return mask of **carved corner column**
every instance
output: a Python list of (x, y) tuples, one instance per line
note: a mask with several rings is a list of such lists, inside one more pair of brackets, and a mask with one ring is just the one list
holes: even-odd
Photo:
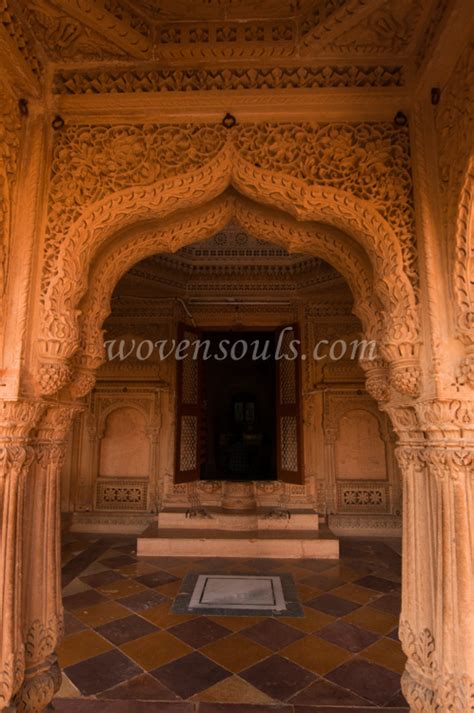
[(460, 400), (437, 400), (418, 403), (411, 409), (398, 409), (394, 419), (400, 436), (398, 455), (404, 478), (403, 508), (404, 514), (403, 590), (400, 636), (408, 661), (402, 680), (403, 691), (413, 713), (466, 713), (473, 709), (474, 683), (474, 637), (473, 520), (474, 504), (472, 482), (474, 470), (474, 432), (473, 425), (474, 403)]
[(326, 502), (326, 515), (335, 513), (337, 510), (337, 497), (336, 474), (335, 453), (337, 434), (336, 428), (325, 427), (324, 432), (325, 446), (324, 451)]
[(0, 401), (0, 599), (0, 711), (7, 707), (20, 686), (23, 679), (25, 664), (24, 640), (22, 626), (24, 618), (23, 601), (23, 531), (26, 479), (34, 458), (34, 450), (30, 442), (30, 434), (40, 416), (43, 407), (40, 402), (13, 401)]
[(40, 423), (34, 443), (34, 463), (27, 480), (23, 537), (24, 542), (25, 582), (23, 597), (24, 618), (23, 623), (23, 633), (25, 645), (25, 674), (23, 683), (15, 698), (16, 713), (41, 713), (51, 701), (61, 682), (61, 675), (54, 650), (63, 636), (63, 614), (61, 590), (60, 513), (60, 475), (66, 452), (68, 434), (74, 416), (80, 411), (80, 407), (73, 405), (54, 404), (49, 407)]

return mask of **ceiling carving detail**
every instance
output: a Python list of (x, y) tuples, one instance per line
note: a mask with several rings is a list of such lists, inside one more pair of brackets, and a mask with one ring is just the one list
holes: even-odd
[(41, 58), (38, 54), (36, 44), (27, 22), (21, 6), (14, 0), (0, 0), (0, 25), (19, 53), (35, 78), (40, 80), (44, 72), (44, 65)]
[(282, 89), (302, 89), (348, 87), (396, 87), (405, 85), (404, 67), (397, 65), (350, 65), (336, 66), (324, 65), (313, 67), (303, 66), (263, 68), (234, 68), (174, 70), (170, 69), (130, 70), (116, 69), (105, 72), (101, 70), (74, 71), (66, 70), (56, 73), (53, 85), (53, 92), (57, 95), (70, 95), (120, 93), (179, 92), (219, 90)]
[(235, 222), (231, 221), (226, 229), (205, 240), (180, 249), (175, 253), (161, 253), (140, 262), (126, 273), (117, 287), (118, 293), (126, 293), (131, 287), (134, 293), (144, 287), (148, 292), (153, 284), (157, 295), (164, 290), (176, 290), (180, 295), (189, 297), (194, 294), (232, 297), (240, 293), (270, 295), (312, 291), (322, 288), (340, 287), (345, 282), (339, 272), (326, 262), (318, 258), (296, 253), (290, 253), (283, 247), (254, 237), (240, 228)]
[[(375, 0), (269, 0), (258, 3), (251, 0), (181, 1), (165, 2), (118, 0), (25, 0), (28, 33), (33, 35), (52, 61), (64, 65), (77, 60), (105, 61), (124, 60), (149, 62), (154, 60), (191, 67), (218, 59), (228, 62), (247, 60), (262, 64), (280, 62), (286, 58), (301, 61), (302, 57), (317, 61), (317, 57), (355, 58), (348, 63), (364, 66), (357, 57), (377, 55), (391, 59), (384, 66), (393, 66), (398, 55), (406, 62), (407, 54), (414, 52), (422, 34), (427, 48), (433, 29), (427, 34), (424, 19), (436, 0), (402, 0), (398, 2)], [(437, 0), (435, 11), (440, 18), (445, 10), (438, 5), (448, 0)]]

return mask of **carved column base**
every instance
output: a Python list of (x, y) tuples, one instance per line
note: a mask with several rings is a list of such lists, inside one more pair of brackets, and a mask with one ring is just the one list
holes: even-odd
[(61, 672), (55, 655), (52, 655), (40, 664), (26, 669), (24, 681), (14, 700), (16, 713), (43, 713), (52, 700), (55, 694), (59, 689), (61, 685)]
[(411, 713), (435, 713), (435, 695), (431, 680), (426, 678), (418, 672), (413, 671), (408, 663), (402, 676), (401, 682), (403, 694), (410, 706)]
[(449, 672), (445, 670), (441, 671), (431, 670), (429, 676), (419, 669), (409, 659), (401, 681), (403, 694), (409, 704), (411, 713), (469, 713), (474, 710), (474, 680), (468, 676)]

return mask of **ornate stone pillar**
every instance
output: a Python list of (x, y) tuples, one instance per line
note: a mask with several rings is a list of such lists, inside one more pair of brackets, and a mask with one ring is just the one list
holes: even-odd
[(25, 674), (23, 683), (15, 698), (16, 713), (41, 713), (49, 703), (60, 686), (61, 676), (54, 651), (63, 634), (63, 614), (61, 590), (60, 515), (60, 497), (59, 492), (61, 467), (64, 461), (68, 434), (73, 418), (81, 408), (72, 404), (51, 404), (40, 423), (34, 443), (34, 463), (27, 480), (23, 529), (26, 584), (23, 594), (23, 634), (25, 645)]
[(0, 603), (0, 711), (7, 706), (20, 685), (24, 674), (25, 660), (22, 625), (24, 619), (23, 602), (23, 576), (24, 572), (23, 551), (23, 531), (25, 488), (26, 479), (34, 458), (34, 450), (30, 443), (29, 434), (40, 416), (43, 406), (40, 402), (10, 401), (2, 400), (0, 406)]
[(402, 680), (403, 691), (413, 713), (466, 713), (472, 709), (474, 692), (474, 635), (473, 534), (472, 521), (474, 509), (472, 482), (474, 467), (474, 403), (469, 401), (437, 399), (417, 403), (414, 407), (389, 409), (400, 439), (397, 455), (403, 472), (403, 515), (404, 521), (402, 610), (400, 624), (400, 636), (408, 661)]

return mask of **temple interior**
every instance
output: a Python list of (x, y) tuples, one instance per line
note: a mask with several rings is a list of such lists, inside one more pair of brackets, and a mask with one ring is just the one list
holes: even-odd
[(0, 0), (0, 713), (431, 713), (474, 713), (473, 457), (474, 453), (474, 16), (471, 0)]

